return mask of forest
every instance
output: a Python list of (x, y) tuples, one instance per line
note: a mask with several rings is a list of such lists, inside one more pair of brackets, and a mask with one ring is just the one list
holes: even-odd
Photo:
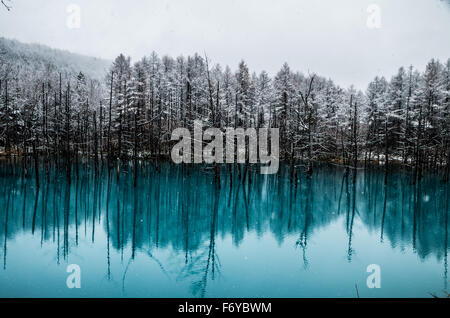
[(305, 74), (291, 69), (286, 62), (274, 77), (263, 71), (258, 74), (250, 70), (244, 60), (240, 62), (236, 70), (212, 63), (206, 54), (183, 57), (158, 56), (155, 52), (135, 62), (121, 53), (103, 75), (97, 78), (73, 67), (40, 56), (12, 54), (7, 42), (3, 42), (0, 58), (0, 156), (22, 163), (24, 174), (39, 170), (38, 165), (44, 164), (47, 176), (51, 167), (67, 167), (68, 177), (73, 173), (71, 167), (85, 160), (94, 163), (96, 170), (105, 164), (116, 169), (119, 177), (122, 164), (133, 163), (135, 176), (142, 161), (149, 161), (157, 170), (162, 160), (170, 160), (171, 134), (175, 128), (184, 127), (192, 130), (194, 120), (202, 120), (204, 128), (255, 128), (268, 127), (280, 129), (280, 159), (290, 167), (290, 178), (297, 180), (299, 172), (311, 177), (315, 164), (322, 163), (343, 166), (350, 170), (379, 167), (385, 170), (386, 178), (390, 169), (399, 168), (411, 171), (414, 183), (428, 172), (438, 173), (447, 181), (449, 176), (450, 146), (450, 58), (445, 63), (435, 59), (430, 60), (422, 72), (412, 66), (402, 67), (389, 79), (379, 76), (375, 77), (364, 92), (351, 87), (344, 89), (329, 79), (314, 73)]

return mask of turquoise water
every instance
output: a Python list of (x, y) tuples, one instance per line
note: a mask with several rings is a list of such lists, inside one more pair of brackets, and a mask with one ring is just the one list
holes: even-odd
[[(356, 297), (358, 292), (360, 297), (430, 297), (430, 292), (440, 295), (442, 290), (447, 290), (449, 185), (441, 182), (439, 176), (427, 176), (418, 187), (411, 186), (407, 173), (394, 173), (389, 176), (389, 185), (385, 186), (383, 172), (358, 172), (356, 186), (339, 168), (316, 168), (311, 181), (301, 176), (297, 188), (290, 181), (288, 172), (283, 171), (280, 177), (259, 175), (256, 168), (250, 183), (243, 184), (235, 179), (231, 185), (227, 170), (223, 170), (220, 189), (214, 182), (214, 174), (200, 167), (192, 167), (188, 173), (175, 165), (164, 165), (159, 172), (148, 165), (139, 169), (140, 176), (134, 189), (132, 166), (125, 167), (120, 179), (104, 170), (96, 178), (92, 166), (80, 166), (79, 178), (68, 183), (64, 172), (51, 170), (48, 181), (42, 169), (39, 191), (33, 177), (21, 178), (20, 169), (2, 165), (0, 171), (0, 297)], [(368, 288), (366, 267), (372, 263), (380, 266), (381, 288)], [(67, 288), (68, 264), (79, 264), (81, 288)]]

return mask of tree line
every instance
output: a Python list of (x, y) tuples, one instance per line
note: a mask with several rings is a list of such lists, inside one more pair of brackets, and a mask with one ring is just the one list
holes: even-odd
[(52, 163), (77, 163), (82, 159), (93, 159), (96, 169), (102, 162), (109, 162), (110, 166), (131, 160), (136, 170), (140, 161), (168, 157), (173, 143), (170, 139), (173, 128), (184, 127), (193, 130), (193, 120), (202, 120), (204, 127), (224, 127), (245, 128), (278, 127), (280, 131), (280, 158), (291, 166), (291, 178), (296, 178), (300, 170), (311, 176), (315, 162), (325, 162), (353, 169), (360, 167), (381, 166), (387, 171), (393, 164), (412, 170), (415, 180), (419, 180), (425, 171), (441, 171), (446, 179), (449, 175), (450, 147), (450, 58), (445, 64), (433, 58), (422, 72), (412, 67), (401, 67), (391, 79), (376, 77), (363, 92), (352, 87), (342, 88), (331, 80), (318, 75), (293, 72), (286, 62), (273, 78), (265, 70), (258, 74), (251, 72), (244, 61), (240, 62), (236, 71), (210, 62), (207, 56), (196, 55), (185, 57), (159, 56), (154, 52), (134, 63), (122, 54), (116, 58), (102, 81), (93, 79), (82, 73), (61, 72), (54, 64), (31, 61), (32, 67), (0, 56), (0, 151), (4, 156), (31, 159), (37, 165), (42, 161), (47, 167)]

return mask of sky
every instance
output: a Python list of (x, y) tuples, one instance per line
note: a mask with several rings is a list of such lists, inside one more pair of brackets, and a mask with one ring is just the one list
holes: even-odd
[(186, 56), (195, 53), (206, 54), (212, 62), (230, 66), (234, 70), (243, 58), (251, 70), (258, 72), (265, 70), (273, 76), (286, 61), (293, 70), (305, 73), (314, 72), (333, 80), (346, 88), (353, 84), (356, 88), (365, 89), (368, 83), (377, 75), (383, 75), (389, 79), (400, 67), (413, 65), (421, 71), (432, 57), (445, 61), (450, 57), (450, 4), (448, 0), (222, 0), (36, 0), (9, 0), (12, 7), (9, 12), (0, 6), (0, 36), (11, 38), (27, 43), (38, 43), (83, 54), (112, 60), (120, 53), (131, 56), (135, 61), (155, 50), (159, 55)]

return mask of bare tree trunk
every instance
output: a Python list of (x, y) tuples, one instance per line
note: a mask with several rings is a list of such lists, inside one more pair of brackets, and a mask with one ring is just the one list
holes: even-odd
[(137, 184), (137, 162), (138, 164), (137, 156), (138, 146), (137, 131), (138, 127), (137, 122), (137, 116), (135, 111), (134, 116), (134, 141), (133, 160), (134, 161), (133, 163), (134, 173), (133, 184), (135, 188)]
[(71, 176), (70, 152), (70, 119), (71, 121), (70, 114), (70, 83), (68, 83), (66, 94), (66, 146), (65, 154), (66, 166), (66, 171), (69, 182), (70, 182)]
[(98, 174), (98, 149), (97, 126), (97, 122), (96, 111), (94, 111), (93, 113), (93, 117), (94, 135), (94, 157), (95, 173), (96, 177)]
[(385, 136), (385, 164), (384, 168), (385, 172), (384, 184), (387, 185), (388, 177), (388, 166), (389, 162), (388, 155), (388, 135), (387, 122), (387, 118), (386, 116), (385, 125), (385, 130), (384, 128)]
[(39, 179), (38, 162), (38, 155), (36, 147), (36, 137), (35, 137), (32, 144), (33, 149), (34, 165), (35, 172), (36, 186), (39, 190), (40, 184)]
[(108, 158), (111, 159), (111, 135), (112, 115), (112, 100), (113, 84), (114, 72), (111, 72), (110, 94), (109, 107), (109, 114), (108, 133), (107, 144)]

